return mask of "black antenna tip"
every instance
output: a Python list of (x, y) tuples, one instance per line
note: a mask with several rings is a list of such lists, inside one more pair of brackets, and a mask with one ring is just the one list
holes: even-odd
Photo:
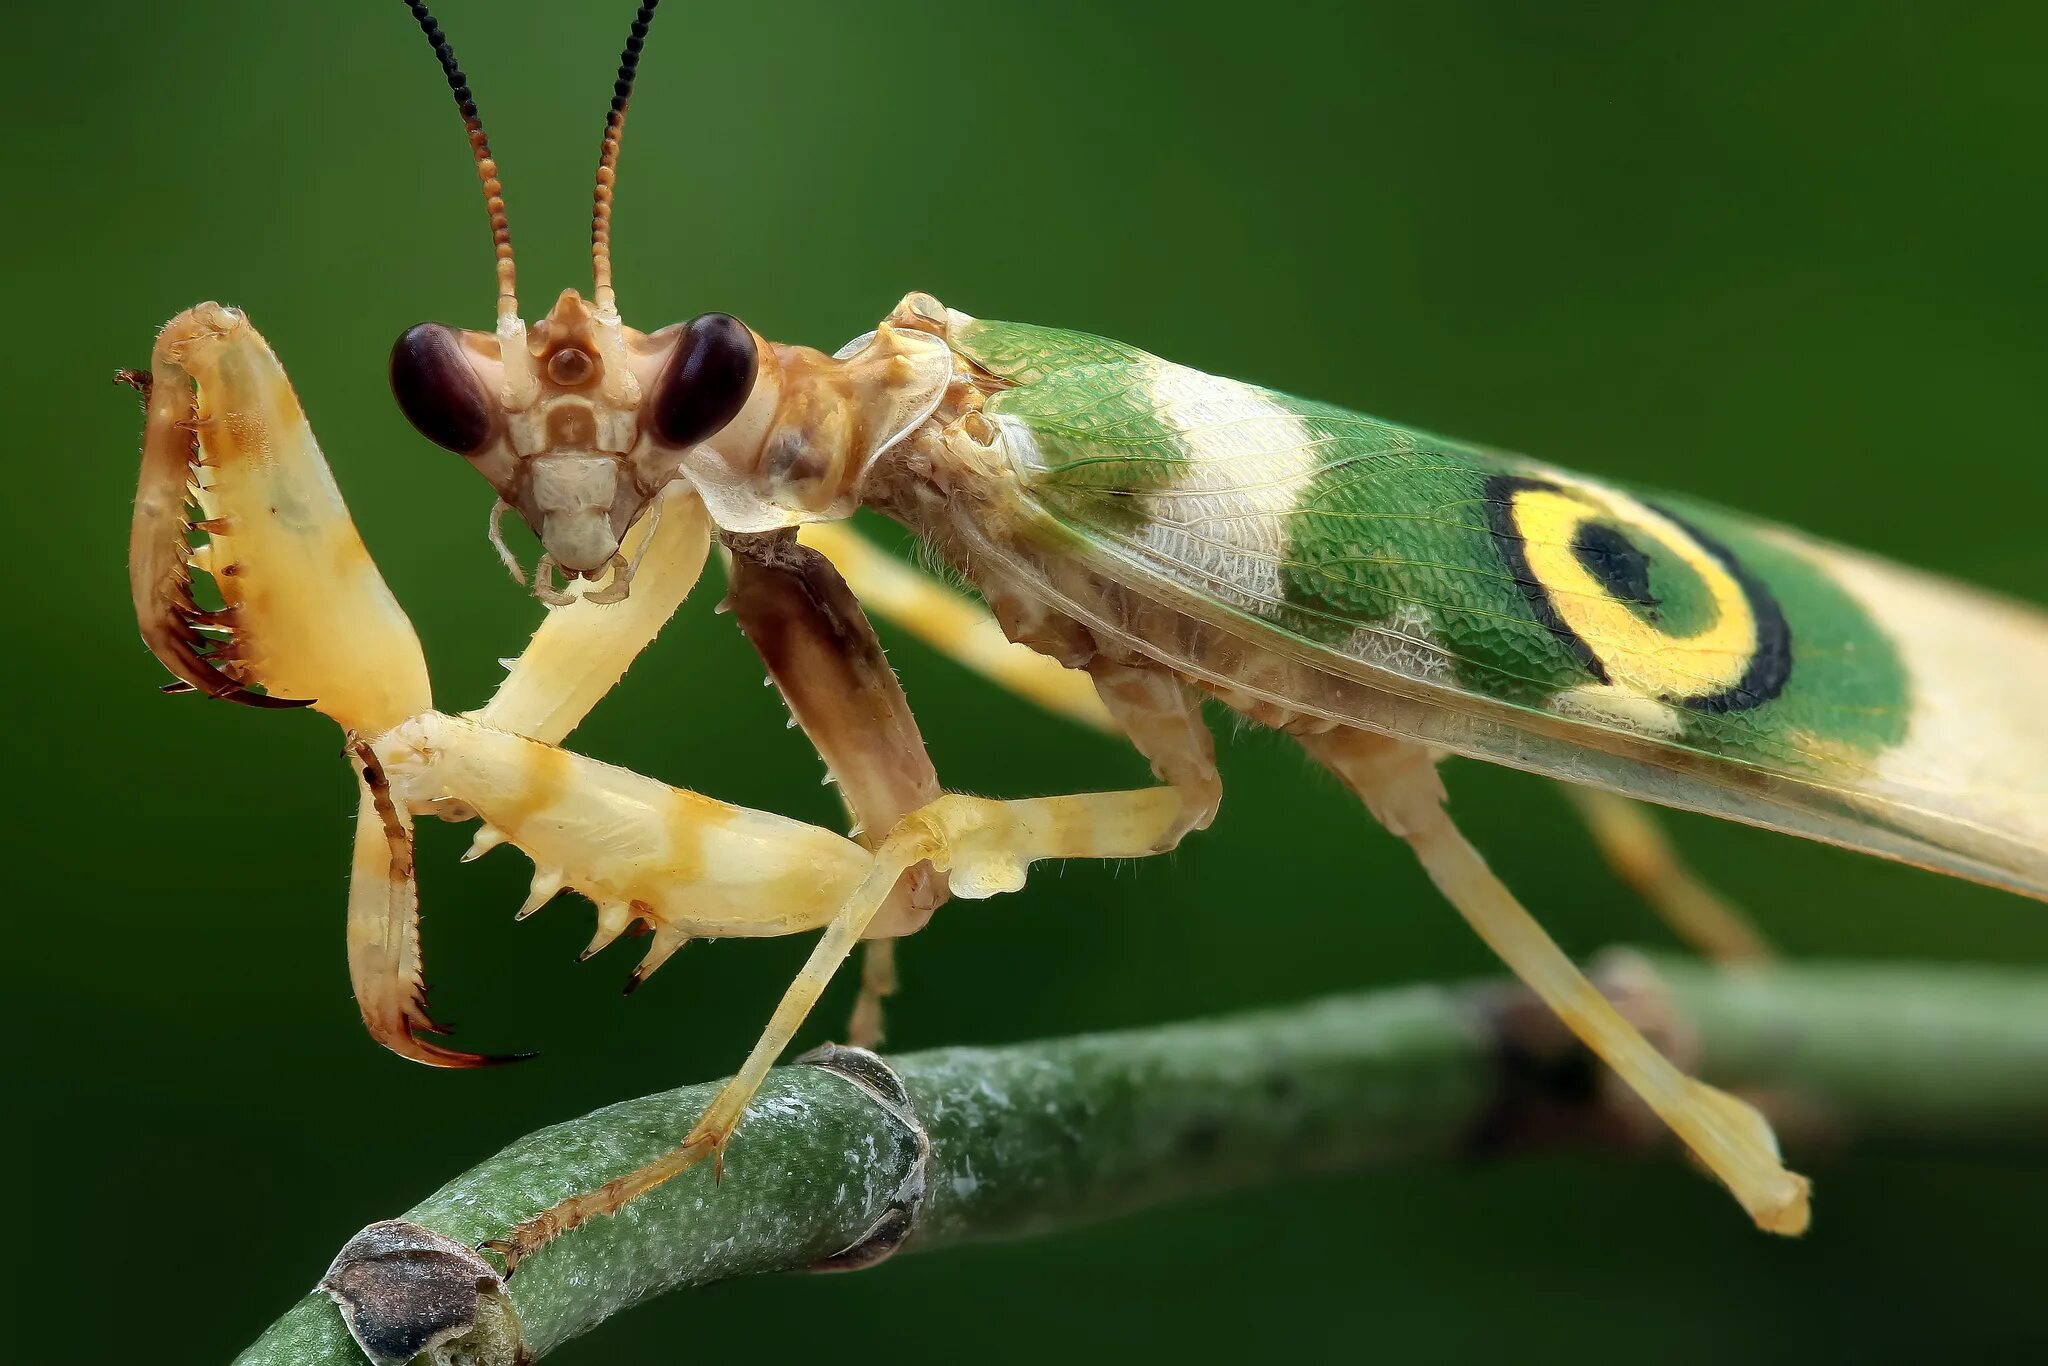
[(496, 167), (475, 101), (450, 44), (424, 0), (404, 0), (408, 8), (436, 55), (469, 135), (472, 155), (483, 184), (496, 249), (501, 315), (515, 305), (515, 271), (511, 255), (510, 238)]
[(406, 0), (407, 5), (433, 49), (465, 120), (473, 121), (477, 119), (477, 109), (466, 80), (448, 40), (423, 0)]

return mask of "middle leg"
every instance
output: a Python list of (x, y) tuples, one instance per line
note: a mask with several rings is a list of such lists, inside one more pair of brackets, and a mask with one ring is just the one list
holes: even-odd
[[(729, 604), (798, 722), (820, 753), (853, 814), (856, 838), (869, 847), (911, 811), (936, 799), (941, 788), (912, 713), (857, 596), (827, 556), (786, 532), (724, 538), (730, 554)], [(1086, 660), (1085, 672), (1066, 669), (1023, 645), (1009, 644), (985, 612), (955, 595), (952, 615), (977, 617), (1008, 653), (981, 651), (1005, 660), (1001, 681), (1008, 683), (1034, 665), (1068, 698), (1075, 684), (1091, 694), (1086, 714), (1108, 729), (1122, 731), (1181, 798), (1184, 812), (1171, 837), (1209, 825), (1220, 801), (1221, 783), (1198, 695), (1168, 673), (1096, 653), (1093, 642), (1077, 629), (1059, 643), (1063, 652)], [(850, 1026), (851, 1041), (867, 1047), (880, 1040), (882, 1000), (895, 988), (894, 940), (921, 927), (945, 897), (943, 885), (923, 869), (913, 870), (868, 931), (861, 987)], [(892, 602), (928, 600), (951, 591), (906, 566), (897, 568), (914, 583), (911, 591), (866, 565), (863, 581)], [(844, 555), (849, 531), (834, 543)], [(1070, 701), (1065, 710), (1078, 715), (1085, 710)]]

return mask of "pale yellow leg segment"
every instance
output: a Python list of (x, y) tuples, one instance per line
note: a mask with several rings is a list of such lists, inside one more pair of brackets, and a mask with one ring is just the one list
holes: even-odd
[[(431, 705), (425, 662), (412, 628), (369, 557), (285, 372), (257, 331), (238, 310), (207, 302), (180, 314), (164, 327), (153, 352), (150, 400), (130, 543), (131, 586), (138, 623), (150, 648), (181, 682), (215, 696), (264, 705), (308, 703), (352, 733), (374, 734)], [(224, 607), (204, 612), (195, 603), (188, 573), (195, 566), (212, 575)], [(194, 526), (211, 537), (203, 549), (188, 549), (185, 533)], [(187, 522), (186, 503), (197, 503), (202, 520)], [(251, 683), (268, 689), (269, 698), (246, 690)]]
[[(1156, 775), (1184, 792), (1188, 828), (1206, 828), (1222, 796), (1211, 739), (1200, 717), (1199, 701), (1168, 673), (1103, 663), (1087, 672), (1065, 667), (1048, 656), (1008, 639), (992, 614), (980, 602), (872, 544), (846, 522), (809, 524), (800, 530), (801, 542), (827, 556), (864, 608), (898, 624), (931, 647), (1006, 690), (1059, 715), (1104, 732), (1125, 735), (1152, 761)], [(881, 1001), (896, 989), (894, 956), (886, 941), (870, 940), (850, 1032), (854, 1043), (881, 1039)]]
[(504, 1254), (508, 1271), (556, 1237), (595, 1216), (610, 1215), (723, 1148), (768, 1072), (789, 1043), (838, 969), (905, 874), (926, 861), (948, 875), (952, 894), (973, 899), (1022, 888), (1030, 863), (1048, 858), (1133, 858), (1168, 847), (1183, 813), (1181, 797), (1169, 787), (1010, 801), (946, 795), (906, 817), (875, 852), (870, 870), (830, 922), (744, 1062), (674, 1152), (585, 1194), (569, 1198), (516, 1226), (507, 1239), (487, 1245)]
[(800, 540), (829, 558), (866, 609), (898, 624), (936, 650), (1000, 686), (1049, 710), (1094, 728), (1114, 732), (1117, 728), (1086, 675), (1008, 639), (986, 607), (931, 575), (905, 563), (871, 543), (845, 522), (809, 524), (801, 529)]
[(1765, 963), (1775, 957), (1766, 939), (1739, 909), (1699, 879), (1683, 861), (1653, 812), (1642, 804), (1603, 790), (1567, 784), (1565, 790), (1587, 826), (1602, 856), (1617, 876), (1646, 900), (1680, 938), (1704, 957), (1730, 963)]
[(357, 741), (350, 748), (359, 783), (359, 806), (350, 883), (346, 938), (351, 978), (361, 1016), (372, 1037), (399, 1056), (434, 1067), (474, 1067), (514, 1060), (509, 1056), (482, 1055), (447, 1048), (423, 1036), (447, 1032), (429, 1014), (422, 968), (412, 817), (405, 804), (396, 798), (371, 746)]
[(378, 738), (373, 746), (396, 799), (415, 812), (436, 813), (453, 805), (484, 822), (473, 853), (510, 843), (535, 861), (533, 890), (520, 914), (532, 913), (562, 890), (579, 892), (596, 904), (599, 926), (592, 953), (642, 919), (656, 932), (638, 980), (689, 937), (778, 936), (818, 927), (865, 876), (871, 856), (845, 837), (786, 817), (739, 807), (465, 718), (428, 712)]
[(700, 577), (710, 546), (710, 524), (700, 499), (680, 480), (665, 489), (654, 511), (635, 524), (621, 548), (626, 561), (636, 565), (629, 597), (605, 604), (583, 596), (551, 609), (487, 706), (467, 714), (488, 726), (552, 743), (562, 741), (614, 685), (675, 612)]
[(1624, 1080), (1732, 1192), (1761, 1229), (1782, 1234), (1802, 1233), (1810, 1220), (1808, 1181), (1783, 1167), (1770, 1126), (1752, 1106), (1686, 1076), (1659, 1052), (1600, 994), (1489, 869), (1447, 816), (1432, 753), (1419, 747), (1354, 731), (1300, 737), (1305, 747), (1353, 789), (1383, 826), (1409, 844), (1434, 882), (1508, 967), (1558, 1015), (1571, 1031)]
[(1181, 822), (1172, 833), (1175, 840), (1190, 830), (1208, 828), (1221, 804), (1222, 786), (1214, 755), (1214, 741), (1203, 717), (1201, 695), (1166, 670), (1125, 665), (1099, 659), (1088, 667), (1100, 700), (1112, 723), (1150, 763), (1155, 776), (1180, 793), (1183, 803)]

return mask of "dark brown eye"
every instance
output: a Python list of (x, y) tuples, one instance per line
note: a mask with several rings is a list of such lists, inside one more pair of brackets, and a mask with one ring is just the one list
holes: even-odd
[(652, 427), (664, 444), (673, 447), (695, 446), (720, 430), (741, 410), (751, 390), (759, 361), (751, 332), (735, 318), (721, 313), (708, 313), (694, 319), (682, 327), (672, 355), (656, 383), (649, 408)]
[(454, 330), (441, 324), (422, 323), (406, 331), (395, 344), (390, 359), (390, 383), (400, 409), (415, 428), (430, 441), (458, 454), (472, 455), (484, 448), (494, 432), (492, 397), (465, 358), (461, 342)]

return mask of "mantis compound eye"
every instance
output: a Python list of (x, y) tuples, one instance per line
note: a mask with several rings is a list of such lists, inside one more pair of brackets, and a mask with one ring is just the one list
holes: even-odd
[(464, 354), (462, 342), (452, 327), (424, 322), (405, 331), (394, 346), (390, 360), (389, 378), (396, 401), (409, 422), (427, 439), (455, 453), (467, 456), (476, 454), (491, 440), (496, 428), (493, 398)]
[(675, 341), (674, 350), (653, 388), (648, 411), (653, 430), (666, 446), (693, 447), (725, 427), (744, 405), (752, 389), (758, 365), (757, 350), (750, 330), (735, 318), (720, 312), (701, 315), (683, 326)]

